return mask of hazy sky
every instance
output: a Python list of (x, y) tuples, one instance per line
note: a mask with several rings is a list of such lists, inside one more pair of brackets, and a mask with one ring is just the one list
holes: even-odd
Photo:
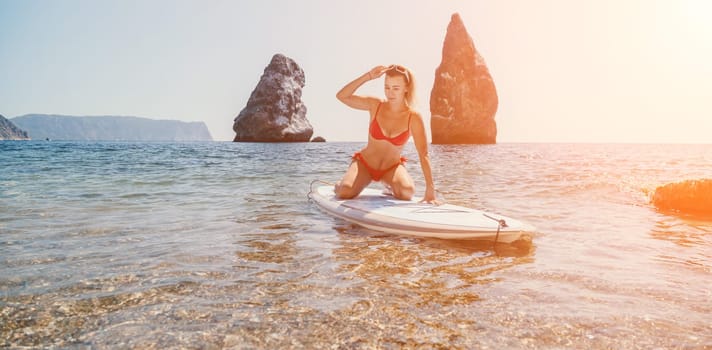
[[(398, 63), (411, 67), (418, 81), (419, 108), (429, 124), (429, 99), (436, 67), (440, 64), (443, 40), (452, 13), (458, 11), (492, 75), (500, 98), (497, 116), (498, 142), (651, 142), (712, 143), (712, 2), (704, 0), (606, 0), (378, 1), (291, 1), (55, 0), (0, 0), (0, 113), (9, 118), (30, 113), (81, 115), (126, 115), (205, 122), (216, 141), (233, 139), (232, 120), (242, 109), (274, 53), (282, 53), (294, 59), (306, 72), (303, 98), (316, 133), (331, 141), (366, 141), (368, 116), (338, 103), (334, 94), (346, 83), (376, 65)], [(382, 96), (382, 81), (363, 86), (361, 93)]]

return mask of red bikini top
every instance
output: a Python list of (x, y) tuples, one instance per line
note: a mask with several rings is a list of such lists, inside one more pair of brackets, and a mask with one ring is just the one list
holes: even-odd
[(408, 129), (400, 134), (394, 137), (390, 138), (384, 135), (382, 130), (377, 120), (378, 112), (380, 108), (381, 104), (379, 104), (376, 111), (374, 118), (369, 127), (369, 132), (372, 137), (377, 140), (385, 140), (391, 143), (396, 146), (400, 146), (406, 143), (410, 136), (410, 128), (411, 114), (409, 114), (408, 125)]

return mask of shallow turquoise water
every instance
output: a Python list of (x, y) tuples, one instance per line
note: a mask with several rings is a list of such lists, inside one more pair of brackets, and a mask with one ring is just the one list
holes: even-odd
[[(337, 180), (348, 165), (350, 155), (361, 147), (360, 143), (281, 144), (193, 143), (91, 143), (0, 141), (0, 346), (66, 346), (162, 348), (171, 347), (296, 348), (366, 347), (485, 348), (712, 348), (712, 221), (660, 214), (648, 203), (655, 186), (685, 179), (712, 177), (712, 145), (504, 144), (481, 146), (431, 146), (436, 185), (446, 200), (519, 218), (538, 227), (528, 244), (490, 246), (486, 243), (454, 242), (385, 235), (364, 230), (323, 214), (306, 197), (311, 179)], [(408, 168), (422, 189), (422, 178), (413, 146), (407, 145)]]

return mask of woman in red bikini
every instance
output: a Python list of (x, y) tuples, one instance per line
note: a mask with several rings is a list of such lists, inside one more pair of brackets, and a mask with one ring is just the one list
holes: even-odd
[[(409, 70), (399, 65), (390, 66), (378, 66), (344, 86), (337, 94), (337, 99), (352, 108), (369, 111), (370, 121), (368, 142), (365, 148), (354, 154), (352, 162), (343, 178), (335, 187), (335, 192), (338, 197), (346, 199), (356, 197), (372, 181), (380, 181), (390, 188), (395, 198), (409, 200), (414, 196), (414, 183), (404, 166), (406, 159), (400, 155), (404, 145), (412, 135), (419, 157), (426, 185), (426, 190), (422, 201), (437, 204), (432, 175), (425, 129), (421, 114), (411, 109), (415, 88), (414, 78)], [(385, 101), (378, 98), (354, 95), (355, 91), (366, 82), (385, 75)]]

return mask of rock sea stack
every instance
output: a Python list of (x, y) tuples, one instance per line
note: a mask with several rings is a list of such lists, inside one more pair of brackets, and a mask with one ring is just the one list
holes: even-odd
[(436, 69), (434, 83), (430, 99), (432, 144), (489, 144), (496, 143), (497, 128), (494, 120), (498, 104), (498, 97), (494, 83), (484, 60), (477, 50), (459, 15), (455, 13), (452, 17), (447, 29), (442, 51), (442, 60), (440, 66)]
[(233, 129), (236, 133), (234, 142), (309, 142), (313, 132), (313, 128), (306, 117), (307, 109), (301, 99), (303, 88), (305, 84), (305, 76), (303, 71), (295, 61), (281, 54), (276, 54), (264, 71), (259, 82), (253, 91), (245, 107), (234, 120)]
[(324, 138), (320, 136), (318, 136), (314, 137), (311, 141), (312, 142), (326, 142), (325, 138)]

